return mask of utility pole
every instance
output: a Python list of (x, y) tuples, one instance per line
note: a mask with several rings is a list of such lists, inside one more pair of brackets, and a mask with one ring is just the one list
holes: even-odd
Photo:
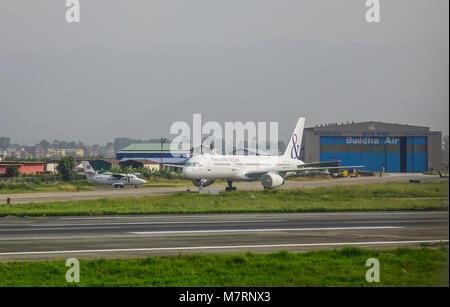
[(160, 171), (162, 171), (162, 157), (163, 141), (163, 137), (161, 137), (160, 146), (161, 144), (160, 149)]
[(165, 143), (166, 139), (162, 137), (161, 138), (161, 143), (160, 158), (160, 171), (162, 171), (162, 167), (163, 151), (163, 143)]

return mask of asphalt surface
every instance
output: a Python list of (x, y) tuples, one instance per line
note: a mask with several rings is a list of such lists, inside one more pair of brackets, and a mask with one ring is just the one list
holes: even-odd
[(304, 251), (314, 249), (323, 249), (338, 248), (345, 246), (356, 246), (368, 248), (391, 248), (402, 246), (436, 245), (440, 242), (448, 242), (449, 232), (449, 223), (448, 212), (429, 212), (353, 212), (331, 213), (247, 214), (169, 215), (73, 217), (50, 217), (28, 218), (6, 217), (0, 219), (0, 261), (9, 261), (77, 258), (81, 259), (96, 258), (131, 258), (161, 255), (172, 255), (196, 253), (272, 252), (279, 250)]
[[(89, 199), (127, 197), (139, 197), (155, 195), (166, 195), (186, 191), (187, 187), (141, 187), (137, 188), (131, 187), (126, 187), (122, 189), (116, 189), (112, 187), (106, 186), (93, 191), (81, 192), (63, 192), (41, 193), (0, 194), (0, 204), (6, 204), (8, 197), (12, 204), (50, 202), (73, 201)], [(302, 181), (287, 180), (285, 184), (278, 189), (285, 189), (308, 188), (326, 186), (376, 183), (397, 182), (407, 182), (412, 179), (419, 180), (423, 182), (436, 181), (443, 180), (436, 176), (418, 174), (406, 173), (404, 174), (390, 174), (381, 178), (376, 177), (343, 178), (333, 179)], [(240, 182), (234, 183), (238, 190), (262, 190), (263, 188), (259, 181), (253, 182)], [(205, 188), (208, 190), (224, 190), (224, 186), (216, 184)], [(193, 185), (189, 188), (192, 192), (197, 190)]]

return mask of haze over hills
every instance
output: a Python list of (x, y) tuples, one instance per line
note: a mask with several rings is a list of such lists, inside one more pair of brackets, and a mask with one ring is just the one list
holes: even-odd
[[(155, 47), (149, 50), (125, 54), (106, 48), (88, 47), (77, 50), (48, 50), (37, 53), (4, 56), (0, 58), (0, 65), (5, 73), (0, 74), (2, 103), (0, 130), (21, 142), (28, 143), (39, 142), (45, 135), (50, 139), (82, 139), (90, 143), (108, 142), (116, 135), (129, 135), (136, 138), (152, 138), (169, 135), (170, 124), (180, 120), (192, 124), (192, 113), (202, 113), (204, 121), (215, 120), (222, 124), (226, 121), (279, 121), (280, 139), (284, 139), (292, 128), (293, 116), (306, 115), (308, 125), (339, 121), (357, 121), (372, 120), (423, 125), (448, 132), (447, 110), (449, 105), (444, 103), (446, 92), (442, 90), (446, 69), (438, 56), (430, 57), (434, 50), (421, 51), (414, 46), (398, 47), (394, 49), (360, 45), (334, 45), (311, 41), (306, 42), (270, 42), (248, 46), (227, 47), (211, 46), (190, 46)], [(436, 82), (422, 82), (428, 78), (437, 78)]]

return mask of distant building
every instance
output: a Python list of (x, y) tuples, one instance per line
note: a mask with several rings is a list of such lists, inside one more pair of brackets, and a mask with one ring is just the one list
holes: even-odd
[(84, 151), (83, 149), (61, 149), (62, 153), (65, 153), (62, 156), (82, 157), (84, 157), (85, 156)]
[(185, 144), (180, 145), (181, 148), (177, 148), (171, 152), (171, 143), (163, 143), (162, 145), (159, 143), (139, 143), (130, 145), (122, 149), (116, 153), (116, 159), (121, 161), (121, 162), (132, 159), (135, 160), (148, 160), (152, 162), (160, 163), (179, 164), (184, 164), (186, 160), (190, 157), (190, 144), (183, 145)]
[(8, 147), (6, 153), (6, 157), (14, 158), (18, 159), (25, 158), (25, 150), (23, 149), (18, 149), (14, 147)]
[(104, 153), (104, 157), (107, 158), (114, 158), (115, 156), (114, 150), (113, 148), (108, 150)]
[(41, 147), (37, 145), (34, 146), (30, 146), (25, 148), (25, 156), (28, 157), (36, 159), (40, 159), (44, 157), (44, 153), (42, 147)]
[(91, 151), (90, 153), (89, 151), (88, 157), (91, 158), (95, 158), (101, 155), (96, 151)]
[(45, 173), (52, 174), (56, 174), (58, 173), (57, 168), (58, 162), (56, 161), (46, 161), (44, 169)]
[(85, 155), (84, 149), (68, 149), (52, 148), (48, 148), (47, 151), (46, 156), (50, 158), (55, 158), (68, 156), (77, 157), (84, 157)]
[(341, 160), (343, 165), (365, 165), (364, 170), (394, 172), (423, 172), (428, 170), (441, 168), (441, 145), (442, 135), (439, 131), (430, 131), (429, 127), (416, 126), (376, 122), (363, 122), (359, 123), (337, 124), (323, 125), (304, 129), (300, 158), (306, 162), (327, 161)]
[(0, 174), (5, 174), (6, 170), (6, 166), (7, 167), (11, 165), (17, 166), (18, 170), (21, 175), (24, 174), (43, 174), (45, 170), (44, 168), (45, 164), (44, 162), (16, 162), (2, 161), (4, 162), (0, 162)]
[(54, 158), (61, 157), (61, 153), (59, 149), (52, 148), (48, 148), (46, 152), (46, 157), (50, 158)]

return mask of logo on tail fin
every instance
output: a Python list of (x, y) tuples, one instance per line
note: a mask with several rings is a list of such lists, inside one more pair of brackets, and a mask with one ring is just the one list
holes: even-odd
[(298, 122), (286, 148), (286, 149), (283, 155), (284, 157), (297, 160), (300, 160), (301, 156), (301, 148), (303, 132), (305, 120), (305, 118), (299, 118)]
[(292, 136), (291, 141), (292, 141), (291, 156), (292, 159), (300, 159), (300, 145), (297, 145), (297, 141), (298, 137), (296, 133), (295, 132)]
[(87, 174), (95, 174), (96, 172), (89, 163), (88, 161), (83, 161), (81, 162), (83, 169), (83, 171)]

